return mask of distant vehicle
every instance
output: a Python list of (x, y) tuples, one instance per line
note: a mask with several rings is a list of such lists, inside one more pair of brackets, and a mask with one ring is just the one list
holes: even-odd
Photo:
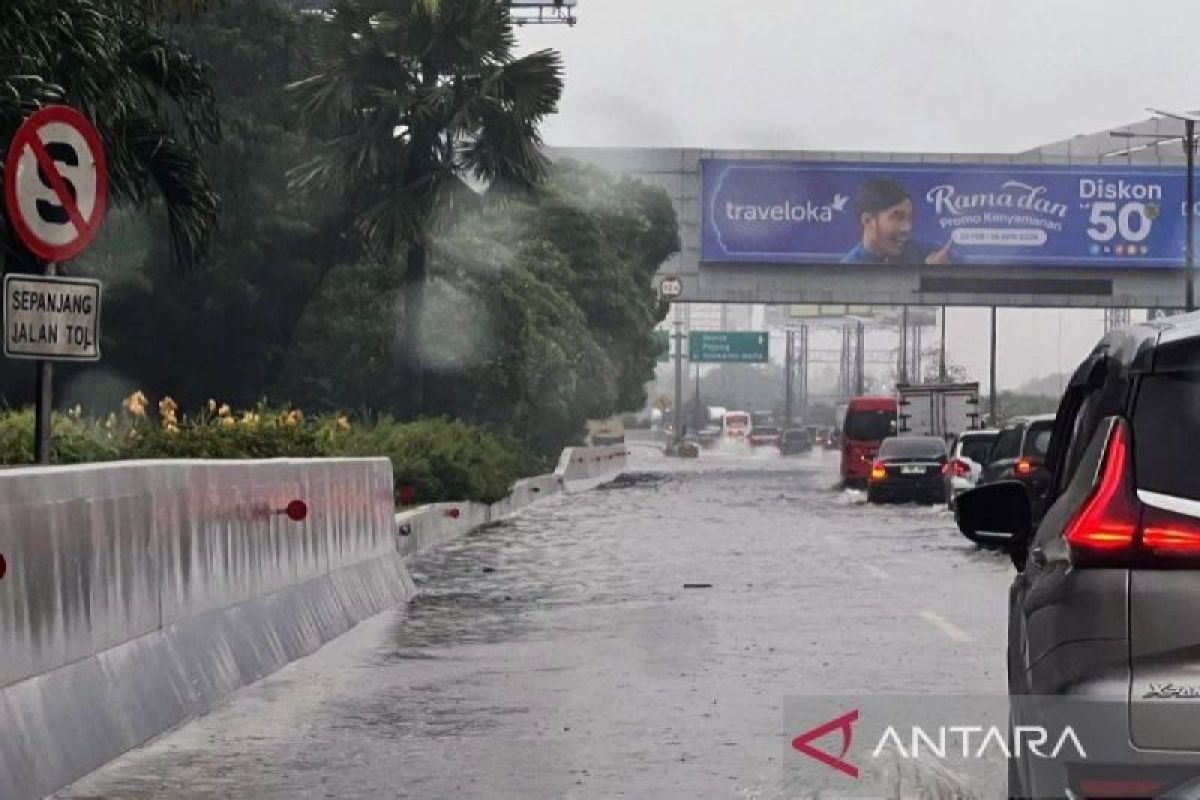
[(944, 497), (943, 469), (949, 459), (945, 442), (940, 436), (905, 436), (887, 438), (882, 443), (869, 472), (868, 501), (875, 504), (886, 501), (940, 503)]
[(787, 429), (781, 434), (778, 447), (781, 455), (796, 455), (811, 452), (814, 444), (808, 429)]
[(950, 449), (950, 458), (944, 470), (945, 498), (949, 508), (953, 509), (958, 495), (974, 487), (981, 476), (984, 464), (987, 463), (990, 450), (999, 432), (994, 430), (965, 431), (957, 437)]
[(722, 431), (720, 427), (716, 425), (708, 425), (698, 431), (689, 438), (694, 439), (699, 446), (706, 449), (716, 446), (720, 442), (722, 435)]
[(727, 411), (722, 418), (722, 429), (724, 436), (727, 440), (743, 441), (751, 426), (751, 417), (747, 412), (741, 411)]
[(897, 400), (893, 397), (863, 396), (851, 399), (848, 404), (842, 429), (840, 474), (844, 484), (848, 486), (866, 486), (873, 462), (884, 439), (896, 435)]
[(754, 426), (749, 432), (746, 437), (746, 441), (751, 447), (772, 446), (778, 446), (781, 436), (779, 428), (772, 426)]
[(1050, 479), (1045, 463), (1050, 446), (1055, 419), (1053, 414), (1013, 418), (1001, 429), (989, 453), (988, 458), (977, 484), (982, 485), (1008, 480), (1015, 480), (1024, 484), (1034, 498), (1045, 491)]
[(605, 420), (587, 420), (587, 444), (594, 447), (608, 445), (621, 444), (625, 443), (625, 428), (623, 420), (616, 418)]
[(965, 431), (979, 429), (979, 383), (956, 383), (952, 384), (900, 384), (896, 386), (898, 403), (898, 435), (940, 436), (947, 442)]

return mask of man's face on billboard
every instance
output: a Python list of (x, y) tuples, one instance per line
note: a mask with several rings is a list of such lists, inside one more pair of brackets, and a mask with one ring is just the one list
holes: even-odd
[(864, 243), (870, 251), (883, 258), (898, 258), (903, 254), (904, 248), (912, 234), (913, 203), (909, 198), (900, 203), (878, 212), (863, 214)]

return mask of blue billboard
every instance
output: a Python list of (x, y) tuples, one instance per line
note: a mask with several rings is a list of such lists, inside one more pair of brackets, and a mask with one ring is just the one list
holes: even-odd
[(1112, 268), (1180, 268), (1185, 261), (1186, 181), (1183, 169), (1134, 167), (860, 163), (705, 160), (703, 168), (702, 262), (830, 264), (840, 263), (1025, 265)]

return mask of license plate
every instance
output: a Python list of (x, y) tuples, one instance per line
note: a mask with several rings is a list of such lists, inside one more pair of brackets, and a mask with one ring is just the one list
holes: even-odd
[(907, 466), (901, 468), (901, 474), (908, 475), (923, 475), (925, 472), (925, 468), (918, 466)]

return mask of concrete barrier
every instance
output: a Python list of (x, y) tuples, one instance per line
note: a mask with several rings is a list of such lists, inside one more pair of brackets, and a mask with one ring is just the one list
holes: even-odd
[(622, 444), (591, 448), (581, 447), (567, 448), (562, 453), (555, 474), (568, 485), (582, 481), (592, 481), (610, 476), (624, 468), (628, 454), (627, 446)]
[[(0, 798), (42, 797), (193, 716), (206, 712), (228, 694), (311, 652), (366, 617), (404, 601), (414, 589), (402, 562), (392, 523), (392, 492), (390, 463), (380, 460), (229, 462), (140, 462), (72, 467), (16, 469), (0, 472), (0, 553), (7, 566), (0, 593)], [(310, 515), (301, 523), (275, 513), (296, 498), (307, 502)]]
[[(211, 462), (165, 461), (0, 470), (0, 635), (0, 799), (43, 797), (171, 728), (208, 711), (234, 691), (311, 652), (369, 616), (403, 603), (415, 591), (404, 560), (551, 495), (596, 483), (625, 467), (625, 447), (568, 448), (555, 473), (518, 481), (509, 497), (495, 504), (441, 503), (394, 515), (391, 467), (387, 459)], [(297, 498), (308, 503), (308, 519), (295, 523), (277, 512)]]

